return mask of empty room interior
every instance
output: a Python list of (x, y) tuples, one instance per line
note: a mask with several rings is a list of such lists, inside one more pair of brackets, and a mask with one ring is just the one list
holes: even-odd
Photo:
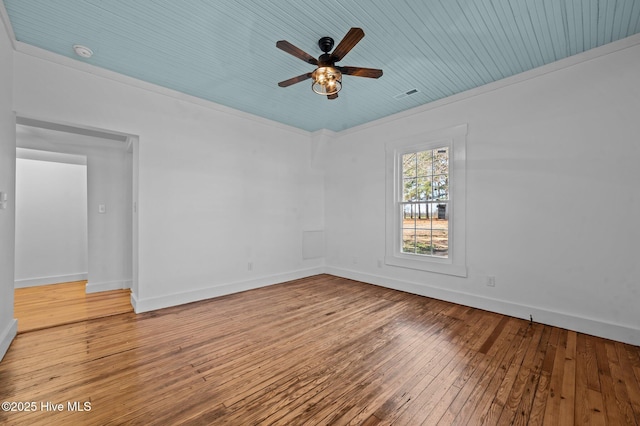
[[(401, 1), (139, 2), (3, 0), (0, 7), (0, 424), (168, 424), (301, 425), (640, 424), (640, 142), (640, 0), (411, 0)], [(49, 300), (25, 304), (31, 293)]]

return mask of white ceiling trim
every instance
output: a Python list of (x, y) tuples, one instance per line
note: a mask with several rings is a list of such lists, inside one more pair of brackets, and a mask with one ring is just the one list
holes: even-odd
[(15, 50), (16, 46), (16, 40), (12, 25), (11, 24), (10, 19), (3, 2), (0, 2), (0, 19), (4, 25), (5, 31), (9, 39), (13, 49)]

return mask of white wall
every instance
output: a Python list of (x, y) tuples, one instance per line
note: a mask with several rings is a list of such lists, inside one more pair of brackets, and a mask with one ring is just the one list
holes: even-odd
[[(81, 156), (86, 158), (85, 219), (84, 225), (87, 227), (85, 249), (89, 252), (84, 272), (88, 274), (87, 292), (103, 291), (130, 287), (132, 278), (132, 173), (131, 156), (125, 143), (101, 138), (22, 125), (18, 125), (16, 139), (19, 147), (37, 150), (61, 156)], [(105, 213), (99, 213), (99, 205), (105, 205)], [(17, 254), (17, 261), (23, 256)]]
[(0, 360), (3, 357), (17, 331), (17, 323), (13, 317), (14, 273), (14, 244), (15, 210), (15, 118), (12, 111), (13, 87), (13, 50), (3, 20), (0, 18), (0, 191), (8, 194), (7, 209), (0, 209)]
[(16, 287), (23, 287), (87, 279), (87, 165), (53, 161), (46, 161), (28, 158), (16, 158), (16, 220), (15, 243), (15, 275)]
[[(458, 102), (443, 102), (439, 107), (427, 108), (342, 133), (328, 145), (326, 177), (326, 227), (328, 272), (517, 316), (586, 332), (640, 345), (639, 283), (640, 197), (637, 187), (640, 177), (639, 113), (640, 109), (640, 44), (633, 47), (473, 97), (460, 96)], [(468, 279), (376, 265), (385, 255), (385, 143), (414, 134), (450, 127), (468, 122), (466, 232)], [(486, 287), (484, 278), (495, 275), (496, 287)]]
[(149, 310), (317, 273), (324, 262), (321, 258), (302, 260), (302, 231), (321, 229), (323, 223), (322, 194), (322, 173), (313, 168), (310, 139), (307, 133), (211, 104), (201, 104), (179, 100), (20, 53), (15, 54), (15, 109), (19, 115), (54, 122), (77, 124), (139, 136), (138, 168), (139, 192), (138, 196), (139, 244), (138, 293), (133, 295), (136, 311)]
[[(131, 154), (124, 149), (103, 149), (93, 148), (87, 153), (88, 191), (88, 227), (89, 233), (88, 246), (89, 258), (87, 291), (91, 292), (127, 288), (131, 288), (132, 270), (132, 181)], [(99, 213), (99, 205), (105, 205), (105, 213)]]

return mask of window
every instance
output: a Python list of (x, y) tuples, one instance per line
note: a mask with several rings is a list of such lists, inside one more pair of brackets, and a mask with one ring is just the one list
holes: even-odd
[(402, 179), (402, 199), (399, 203), (402, 217), (401, 225), (402, 229), (402, 237), (401, 252), (422, 255), (448, 257), (449, 233), (447, 208), (449, 191), (449, 146), (444, 146), (423, 151), (404, 153), (401, 157)]
[(461, 276), (466, 276), (465, 251), (465, 152), (467, 125), (457, 127), (387, 143), (387, 231), (385, 263), (389, 265)]

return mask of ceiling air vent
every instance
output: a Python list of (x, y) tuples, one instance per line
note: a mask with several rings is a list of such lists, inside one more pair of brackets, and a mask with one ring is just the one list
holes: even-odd
[(412, 95), (416, 93), (418, 93), (418, 89), (414, 88), (407, 91), (394, 96), (395, 97), (393, 98), (398, 100)]

